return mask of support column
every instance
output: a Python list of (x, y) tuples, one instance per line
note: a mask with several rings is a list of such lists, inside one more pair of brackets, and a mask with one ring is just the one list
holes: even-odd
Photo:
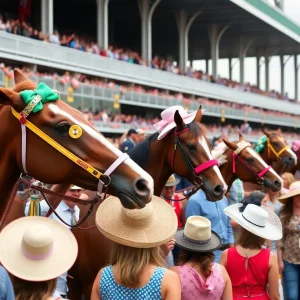
[(228, 58), (229, 64), (229, 79), (232, 80), (232, 58)]
[(41, 0), (41, 29), (44, 34), (48, 33), (53, 34), (53, 25), (54, 21), (53, 8), (53, 0)]
[(240, 43), (239, 59), (240, 63), (240, 84), (243, 85), (244, 83), (244, 64), (248, 49), (249, 49), (251, 45), (254, 41), (254, 38), (248, 41), (246, 41), (246, 39), (242, 37), (241, 36)]
[(209, 73), (209, 59), (207, 59), (209, 58), (205, 59), (205, 71), (208, 75)]
[(96, 0), (97, 4), (97, 42), (100, 47), (107, 50), (109, 42), (108, 37), (108, 8), (109, 0)]
[(267, 55), (265, 55), (265, 91), (268, 92), (269, 92), (269, 67), (270, 57)]
[(176, 15), (179, 37), (179, 67), (181, 71), (185, 73), (187, 69), (186, 65), (189, 58), (188, 55), (188, 37), (190, 28), (195, 19), (200, 15), (202, 11), (199, 11), (192, 15), (192, 16), (188, 21), (188, 17), (187, 14), (184, 10), (180, 10)]
[(212, 73), (214, 80), (216, 80), (218, 75), (218, 65), (219, 53), (219, 49), (220, 41), (223, 35), (230, 26), (230, 25), (225, 26), (223, 29), (219, 30), (218, 26), (215, 24), (211, 24), (208, 29), (211, 48), (212, 69)]
[(294, 56), (294, 64), (295, 80), (295, 100), (297, 101), (299, 100), (298, 87), (298, 75), (300, 64), (298, 64), (298, 57), (296, 53)]
[(138, 0), (139, 8), (141, 17), (142, 33), (142, 39), (141, 37), (142, 44), (141, 49), (142, 47), (142, 59), (150, 65), (152, 60), (152, 17), (155, 10), (161, 0), (155, 0), (151, 7), (151, 5), (149, 0)]
[(257, 56), (256, 59), (256, 84), (259, 89), (260, 87), (260, 68), (261, 66), (260, 61), (261, 57), (259, 56)]

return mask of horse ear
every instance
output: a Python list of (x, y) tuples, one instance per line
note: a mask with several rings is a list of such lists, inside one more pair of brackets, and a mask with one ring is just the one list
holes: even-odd
[(18, 69), (14, 69), (14, 78), (15, 84), (17, 84), (21, 82), (30, 80), (27, 76)]
[(245, 141), (245, 139), (241, 133), (239, 133), (239, 139), (240, 143), (241, 141)]
[(174, 120), (177, 126), (177, 130), (178, 129), (177, 131), (179, 131), (184, 129), (185, 128), (185, 124), (183, 120), (178, 111), (177, 109), (174, 115)]
[(17, 93), (9, 89), (5, 88), (0, 88), (0, 104), (7, 105), (9, 105), (13, 107), (18, 110), (18, 108), (21, 108), (24, 103), (20, 95), (20, 94)]
[(268, 138), (270, 136), (270, 132), (265, 129), (262, 129), (262, 131)]
[(280, 136), (282, 133), (281, 128), (278, 128), (277, 131), (277, 132)]
[(202, 110), (201, 105), (200, 105), (197, 111), (194, 121), (197, 122), (201, 123), (202, 115)]
[(239, 147), (233, 142), (227, 141), (227, 140), (223, 138), (224, 143), (225, 143), (230, 149), (235, 150)]

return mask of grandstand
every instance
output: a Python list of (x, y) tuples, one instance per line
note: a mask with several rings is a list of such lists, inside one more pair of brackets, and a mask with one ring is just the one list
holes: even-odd
[[(60, 91), (66, 101), (78, 108), (95, 112), (106, 110), (110, 114), (124, 113), (140, 115), (147, 119), (152, 119), (158, 116), (161, 110), (171, 105), (181, 105), (190, 110), (197, 108), (200, 102), (206, 109), (204, 123), (211, 124), (239, 126), (248, 122), (254, 130), (264, 125), (273, 128), (280, 126), (289, 133), (297, 133), (300, 127), (300, 106), (297, 102), (298, 96), (298, 59), (300, 36), (300, 27), (286, 16), (282, 11), (261, 0), (183, 0), (109, 0), (75, 0), (71, 2), (54, 0), (26, 0), (26, 7), (20, 10), (17, 0), (3, 0), (0, 4), (0, 14), (4, 15), (0, 20), (0, 62), (12, 67), (18, 66), (26, 67), (37, 81), (41, 80)], [(218, 77), (218, 58), (228, 58), (231, 64), (232, 58), (240, 58), (240, 83)], [(294, 57), (295, 73), (295, 100), (288, 98), (284, 90), (284, 54)], [(269, 78), (269, 62), (272, 55), (279, 55), (281, 59), (281, 70), (277, 70), (281, 80), (280, 91), (270, 91), (268, 86)], [(257, 58), (257, 83), (255, 87), (244, 82), (244, 59), (251, 56)], [(204, 71), (188, 68), (186, 62), (200, 59), (207, 60), (212, 59), (213, 73), (208, 75), (208, 68)], [(101, 132), (108, 134), (120, 134), (128, 128), (127, 124), (109, 126), (98, 121), (97, 126)], [(2, 66), (0, 73), (0, 85), (10, 86), (10, 70)], [(260, 89), (260, 66), (263, 58), (266, 65), (265, 71), (266, 91)], [(64, 71), (70, 72), (73, 79), (64, 81)], [(67, 10), (72, 10), (72, 14), (65, 14)], [(144, 128), (151, 133), (151, 127)], [(83, 5), (85, 13), (81, 14)]]

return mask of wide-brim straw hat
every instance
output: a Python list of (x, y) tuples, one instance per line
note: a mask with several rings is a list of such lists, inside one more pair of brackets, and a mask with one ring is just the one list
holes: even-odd
[(219, 248), (222, 243), (221, 239), (218, 234), (211, 230), (211, 222), (207, 218), (200, 216), (190, 216), (187, 220), (184, 228), (178, 230), (175, 236), (176, 245), (186, 250), (194, 252), (210, 252)]
[(172, 187), (177, 185), (178, 183), (179, 185), (180, 179), (176, 178), (174, 174), (172, 174), (168, 179), (167, 184), (166, 182), (165, 187)]
[(289, 199), (294, 196), (299, 195), (300, 195), (300, 181), (295, 181), (290, 185), (289, 190), (280, 196), (278, 200), (282, 203), (285, 204), (287, 203), (288, 199)]
[(78, 247), (76, 239), (69, 229), (58, 222), (44, 217), (31, 216), (17, 219), (6, 226), (0, 234), (0, 261), (7, 271), (18, 278), (29, 281), (45, 281), (56, 278), (70, 269), (76, 260), (78, 252)]
[(254, 204), (248, 204), (242, 213), (239, 209), (244, 205), (242, 203), (238, 203), (229, 206), (224, 209), (224, 213), (227, 215), (245, 229), (257, 236), (270, 240), (280, 240), (282, 237), (282, 226), (279, 218), (276, 214), (271, 208), (267, 207), (261, 207)]
[(138, 248), (152, 248), (163, 244), (173, 238), (176, 232), (178, 223), (176, 215), (173, 208), (165, 201), (157, 196), (153, 196), (152, 201), (143, 208), (141, 209), (125, 209), (121, 204), (120, 200), (116, 197), (110, 196), (101, 203), (96, 214), (96, 223), (97, 227), (104, 236), (117, 243), (131, 247)]

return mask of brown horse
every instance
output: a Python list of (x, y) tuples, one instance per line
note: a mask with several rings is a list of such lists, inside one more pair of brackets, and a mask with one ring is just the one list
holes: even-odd
[(261, 156), (252, 149), (250, 143), (246, 142), (241, 134), (238, 142), (232, 142), (222, 139), (228, 148), (223, 151), (227, 158), (227, 162), (219, 167), (228, 187), (229, 190), (233, 182), (237, 178), (244, 182), (250, 182), (254, 184), (259, 184), (266, 187), (274, 192), (280, 191), (282, 187), (282, 181), (278, 174), (269, 166), (265, 163)]
[[(154, 194), (159, 196), (169, 177), (173, 172), (187, 179), (191, 182), (199, 183), (198, 177), (201, 176), (200, 181), (205, 183), (202, 187), (210, 199), (214, 201), (221, 199), (226, 191), (226, 185), (220, 173), (219, 169), (215, 166), (204, 168), (202, 172), (196, 176), (195, 172), (191, 171), (190, 164), (194, 167), (203, 166), (213, 160), (205, 138), (205, 129), (200, 123), (202, 115), (201, 109), (199, 109), (193, 122), (187, 128), (177, 111), (174, 118), (177, 125), (166, 137), (161, 140), (157, 139), (158, 134), (156, 133), (137, 146), (129, 153), (130, 157), (142, 167), (153, 177), (155, 185)], [(93, 227), (89, 230), (72, 229), (79, 245), (79, 254), (76, 262), (69, 273), (74, 279), (68, 280), (69, 284), (70, 292), (68, 296), (71, 299), (81, 299), (82, 290), (86, 299), (89, 299), (93, 282), (100, 268), (107, 264), (112, 243), (107, 239), (95, 228), (94, 215), (81, 226), (84, 227)], [(86, 214), (86, 207), (79, 206), (82, 214)], [(176, 136), (176, 132), (181, 134)], [(177, 148), (173, 147), (177, 144)]]
[[(12, 90), (0, 87), (0, 118), (3, 125), (0, 129), (0, 192), (1, 196), (0, 207), (0, 221), (6, 207), (14, 185), (21, 173), (26, 168), (31, 176), (43, 182), (52, 183), (74, 183), (90, 190), (97, 190), (100, 178), (106, 181), (108, 177), (102, 174), (123, 154), (110, 143), (89, 124), (81, 113), (60, 100), (47, 102), (39, 95), (34, 96), (34, 100), (43, 99), (42, 109), (38, 112), (32, 113), (26, 119), (26, 111), (29, 106), (25, 104), (24, 99), (20, 94), (21, 91), (32, 91), (37, 88), (36, 84), (19, 71), (15, 70), (14, 74), (16, 86)], [(109, 187), (109, 193), (115, 195), (121, 199), (123, 205), (128, 208), (135, 208), (142, 207), (151, 200), (153, 188), (153, 179), (135, 163), (130, 158), (121, 163), (111, 176), (111, 183)], [(66, 150), (72, 157), (77, 159), (75, 163), (47, 142), (52, 139)], [(82, 135), (76, 139), (71, 137), (70, 130), (73, 125), (77, 129), (82, 129)], [(26, 137), (26, 144), (22, 139), (25, 135), (22, 131), (19, 124), (35, 126), (36, 130), (25, 128)], [(46, 142), (37, 133), (38, 129), (46, 135)], [(92, 168), (93, 172), (86, 172)], [(97, 178), (96, 175), (102, 175)]]
[[(276, 131), (272, 131), (262, 130), (265, 135), (263, 142), (256, 146), (258, 152), (266, 163), (270, 165), (274, 166), (274, 169), (279, 175), (284, 168), (293, 168), (297, 163), (297, 157), (284, 139), (281, 134), (281, 130), (279, 129)], [(244, 183), (244, 187), (245, 191), (252, 191), (258, 188), (259, 186), (248, 183)]]

